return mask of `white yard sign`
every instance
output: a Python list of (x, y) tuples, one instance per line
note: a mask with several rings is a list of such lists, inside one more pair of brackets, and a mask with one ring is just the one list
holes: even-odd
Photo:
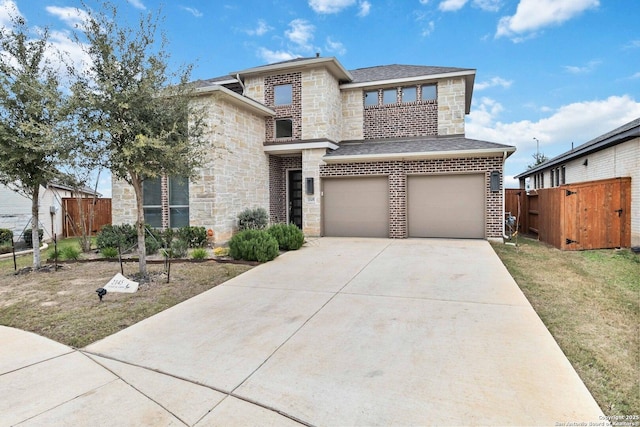
[(123, 274), (117, 273), (103, 288), (108, 292), (134, 293), (138, 290), (138, 282), (131, 281), (122, 275)]

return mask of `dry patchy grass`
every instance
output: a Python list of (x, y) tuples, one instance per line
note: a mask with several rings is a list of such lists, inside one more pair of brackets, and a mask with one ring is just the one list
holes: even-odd
[(640, 415), (640, 257), (628, 250), (561, 251), (534, 240), (521, 238), (518, 248), (499, 244), (492, 246), (560, 346), (606, 415)]
[[(212, 261), (199, 263), (176, 263), (171, 266), (171, 282), (166, 284), (166, 276), (162, 274), (163, 265), (148, 265), (151, 281), (140, 285), (138, 292), (133, 294), (109, 293), (100, 304), (95, 290), (107, 283), (110, 278), (121, 270), (118, 262), (101, 262), (66, 264), (57, 272), (33, 272), (14, 276), (12, 263), (3, 262), (0, 266), (0, 324), (34, 332), (38, 334), (77, 348), (83, 347), (209, 289), (248, 270), (250, 266), (233, 264), (220, 264)], [(125, 263), (125, 275), (130, 278), (137, 272), (138, 263)], [(29, 264), (22, 258), (19, 265)]]

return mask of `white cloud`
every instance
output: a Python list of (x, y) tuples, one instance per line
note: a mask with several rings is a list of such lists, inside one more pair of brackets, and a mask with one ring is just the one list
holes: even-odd
[(262, 36), (274, 28), (269, 26), (264, 20), (260, 19), (257, 25), (254, 29), (246, 30), (246, 33), (250, 35)]
[(624, 46), (625, 49), (629, 49), (640, 48), (640, 40), (632, 40)]
[(631, 76), (630, 75), (630, 79), (640, 79), (640, 72), (637, 72)]
[(50, 14), (60, 19), (68, 26), (75, 29), (82, 29), (89, 19), (88, 13), (84, 10), (79, 9), (75, 7), (69, 7), (47, 6), (46, 11)]
[(494, 77), (487, 81), (475, 83), (474, 90), (479, 91), (492, 87), (498, 86), (507, 89), (512, 85), (513, 81), (504, 79), (500, 77)]
[(421, 36), (426, 37), (430, 35), (435, 29), (435, 24), (433, 20), (431, 20), (424, 26), (423, 27), (421, 32)]
[(502, 4), (502, 0), (473, 0), (473, 5), (485, 11), (492, 12), (496, 12), (500, 9)]
[(595, 61), (590, 61), (587, 65), (583, 66), (563, 66), (564, 70), (572, 74), (583, 74), (588, 73), (594, 70), (601, 62), (602, 61), (597, 61), (593, 60)]
[(419, 0), (420, 4), (424, 5), (428, 4), (429, 0)]
[(572, 103), (550, 111), (550, 115), (537, 121), (524, 120), (510, 123), (505, 123), (498, 120), (499, 116), (503, 109), (499, 103), (489, 98), (482, 98), (479, 105), (474, 105), (465, 127), (467, 137), (516, 146), (519, 151), (513, 157), (521, 159), (525, 166), (531, 161), (530, 155), (536, 146), (535, 137), (539, 139), (541, 152), (553, 157), (569, 149), (572, 141), (577, 146), (611, 130), (640, 116), (640, 103), (628, 95), (612, 96), (607, 99)]
[(316, 13), (327, 14), (337, 13), (348, 7), (352, 6), (357, 0), (309, 0), (309, 5)]
[(554, 25), (558, 25), (572, 18), (589, 9), (595, 8), (599, 6), (599, 0), (520, 0), (516, 12), (513, 16), (506, 16), (501, 18), (498, 24), (496, 33), (496, 37), (504, 36), (513, 38), (515, 42), (523, 40), (522, 35), (531, 35), (537, 31), (547, 26)]
[(14, 0), (0, 0), (0, 27), (4, 27), (11, 24), (11, 16), (20, 17), (22, 16)]
[(285, 61), (297, 58), (299, 56), (287, 51), (275, 51), (267, 49), (261, 46), (258, 50), (257, 55), (267, 63), (273, 63), (278, 62)]
[(459, 10), (464, 7), (468, 0), (444, 0), (440, 2), (439, 7), (438, 5), (439, 10), (449, 12), (455, 11)]
[(314, 35), (315, 27), (307, 21), (303, 19), (295, 19), (289, 23), (290, 29), (285, 31), (285, 35), (287, 38), (289, 40), (300, 48), (304, 50), (311, 50), (312, 48), (309, 42), (313, 39)]
[(146, 8), (142, 1), (143, 0), (127, 0), (132, 6), (138, 9), (145, 10), (146, 10)]
[(363, 17), (367, 16), (370, 12), (371, 7), (371, 3), (370, 2), (365, 0), (366, 1), (361, 1), (359, 4), (359, 11), (357, 15), (361, 17)]
[(338, 41), (333, 41), (329, 36), (328, 38), (327, 36), (325, 49), (329, 52), (334, 52), (338, 54), (339, 55), (345, 55), (347, 51), (343, 44), (344, 43), (342, 43)]
[(195, 8), (183, 6), (180, 6), (180, 8), (190, 13), (195, 17), (199, 17), (198, 18), (203, 16), (203, 13), (197, 9)]

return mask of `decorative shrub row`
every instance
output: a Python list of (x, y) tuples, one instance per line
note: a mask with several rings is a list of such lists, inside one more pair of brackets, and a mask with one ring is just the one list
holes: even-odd
[(207, 241), (207, 232), (204, 227), (190, 226), (186, 226), (178, 229), (177, 232), (178, 238), (183, 241), (186, 242), (189, 248), (202, 248), (206, 245)]
[[(97, 248), (102, 251), (106, 248), (113, 248), (117, 249), (119, 245), (123, 252), (128, 250), (135, 246), (137, 242), (137, 230), (132, 224), (123, 224), (121, 225), (106, 225), (102, 227), (96, 238)], [(146, 225), (147, 234), (145, 237), (145, 248), (148, 255), (156, 253), (161, 246), (161, 235), (159, 231)]]
[(279, 223), (271, 226), (266, 231), (273, 236), (277, 240), (280, 250), (288, 251), (289, 250), (297, 250), (304, 244), (304, 235), (300, 229), (294, 224), (289, 224)]
[(235, 259), (242, 259), (252, 261), (266, 262), (274, 259), (279, 253), (279, 249), (277, 240), (265, 230), (250, 229), (246, 229), (234, 235), (229, 242), (229, 255)]

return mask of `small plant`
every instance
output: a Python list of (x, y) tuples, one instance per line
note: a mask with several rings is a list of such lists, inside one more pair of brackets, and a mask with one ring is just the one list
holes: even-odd
[(74, 246), (66, 246), (61, 249), (60, 250), (60, 255), (62, 259), (69, 260), (78, 260), (80, 257), (81, 252), (79, 248), (77, 248)]
[(4, 244), (5, 243), (9, 243), (10, 245), (12, 238), (13, 240), (13, 234), (12, 230), (3, 228), (0, 228), (0, 245)]
[(229, 248), (223, 247), (216, 247), (213, 251), (214, 255), (219, 257), (226, 256), (229, 254)]
[(113, 247), (106, 247), (100, 250), (103, 257), (108, 258), (114, 258), (118, 257), (118, 249)]
[(304, 243), (304, 235), (300, 229), (296, 225), (280, 223), (281, 224), (275, 224), (269, 227), (267, 231), (278, 241), (280, 251), (281, 250), (298, 250)]
[[(25, 244), (30, 248), (34, 247), (33, 246), (32, 235), (32, 230), (31, 228), (24, 230), (24, 236)], [(44, 234), (43, 229), (39, 229), (38, 232), (39, 238), (39, 242), (42, 242), (43, 236)]]
[(250, 229), (239, 232), (229, 240), (230, 255), (235, 259), (242, 259), (252, 261), (266, 262), (274, 259), (279, 253), (277, 240), (264, 230), (254, 230)]
[(203, 248), (207, 241), (207, 232), (204, 227), (190, 226), (185, 226), (177, 230), (177, 234), (180, 239), (188, 243), (189, 248)]
[(203, 260), (208, 257), (207, 256), (207, 250), (203, 248), (197, 248), (193, 250), (191, 254), (191, 258), (195, 260)]
[(268, 224), (268, 214), (264, 208), (257, 208), (253, 209), (246, 209), (238, 215), (238, 225), (239, 231), (249, 230), (253, 229), (260, 230), (265, 228)]
[(187, 256), (188, 248), (187, 243), (180, 239), (176, 239), (171, 242), (168, 248), (164, 248), (159, 251), (165, 258), (183, 258)]

